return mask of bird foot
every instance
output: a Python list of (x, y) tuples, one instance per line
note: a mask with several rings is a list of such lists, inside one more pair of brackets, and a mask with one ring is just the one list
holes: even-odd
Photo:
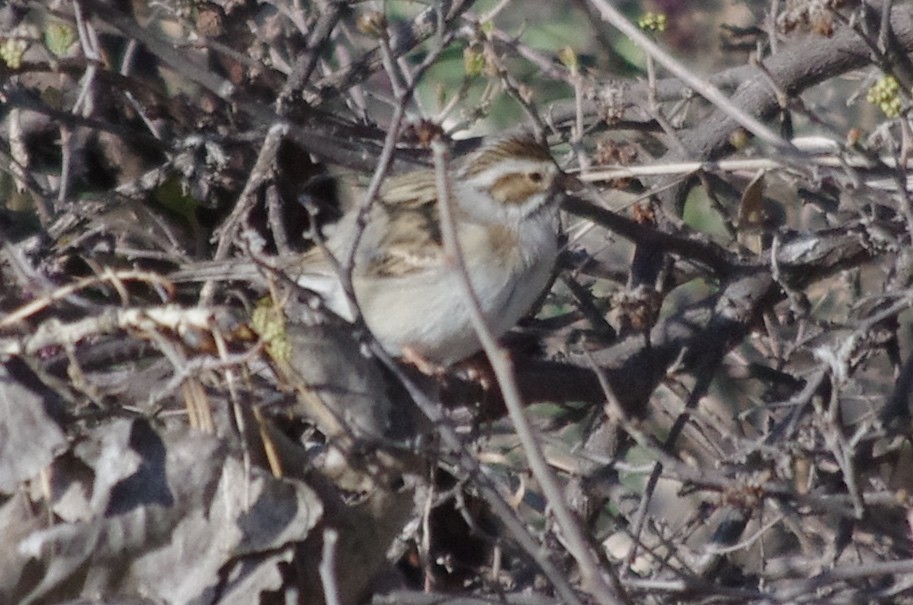
[(440, 378), (446, 374), (448, 368), (438, 363), (430, 360), (410, 346), (405, 344), (401, 351), (401, 358), (404, 362), (413, 366), (424, 375)]

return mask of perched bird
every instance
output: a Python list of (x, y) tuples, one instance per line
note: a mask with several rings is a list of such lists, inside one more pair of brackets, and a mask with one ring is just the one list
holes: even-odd
[[(491, 332), (497, 337), (509, 331), (539, 297), (550, 280), (558, 252), (558, 206), (566, 179), (544, 146), (527, 133), (493, 139), (474, 152), (454, 161), (449, 170), (449, 199), (453, 209), (455, 229), (469, 279)], [(455, 265), (448, 259), (443, 246), (435, 171), (422, 169), (386, 179), (370, 212), (358, 242), (351, 279), (357, 305), (368, 328), (385, 349), (394, 356), (408, 356), (447, 366), (481, 350)], [(339, 267), (327, 258), (327, 251), (341, 262), (349, 257), (359, 229), (357, 210), (345, 214), (327, 236), (324, 250), (318, 246), (294, 258), (277, 260), (276, 267), (303, 287), (321, 295), (328, 308), (349, 321), (356, 316), (337, 273)], [(223, 264), (223, 272), (196, 271), (193, 279), (225, 278), (244, 279), (249, 272), (236, 264)], [(175, 278), (187, 279), (188, 271), (181, 271)]]

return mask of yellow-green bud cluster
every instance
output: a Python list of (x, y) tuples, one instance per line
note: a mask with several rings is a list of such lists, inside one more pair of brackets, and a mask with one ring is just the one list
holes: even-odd
[(252, 314), (251, 326), (265, 343), (267, 351), (273, 359), (284, 361), (289, 359), (291, 355), (291, 346), (286, 331), (285, 318), (281, 309), (275, 307), (270, 299), (262, 299), (256, 306)]
[(20, 38), (6, 38), (0, 44), (0, 59), (11, 69), (15, 70), (20, 68), (22, 63), (22, 58), (28, 47), (28, 42)]
[(900, 93), (900, 86), (896, 78), (891, 75), (886, 75), (881, 78), (868, 90), (866, 98), (868, 102), (878, 106), (888, 118), (893, 118), (899, 116), (903, 107), (902, 99)]
[(638, 27), (645, 31), (657, 32), (661, 32), (665, 31), (667, 24), (667, 18), (666, 14), (662, 13), (646, 12), (638, 21)]

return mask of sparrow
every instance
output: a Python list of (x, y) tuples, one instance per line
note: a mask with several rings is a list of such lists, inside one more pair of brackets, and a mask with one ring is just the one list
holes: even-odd
[[(372, 334), (389, 354), (447, 366), (466, 358), (481, 350), (455, 264), (445, 253), (441, 229), (437, 182), (434, 169), (424, 169), (386, 178), (362, 228), (356, 208), (343, 216), (326, 236), (324, 244), (292, 258), (278, 258), (275, 267), (299, 285), (320, 295), (329, 310), (352, 322), (359, 313)], [(468, 278), (491, 333), (498, 338), (511, 329), (530, 309), (550, 283), (558, 253), (560, 199), (568, 179), (554, 161), (545, 145), (523, 132), (488, 140), (476, 151), (455, 160), (448, 170), (448, 198), (453, 209), (455, 229)], [(222, 271), (202, 270), (181, 271), (170, 276), (177, 281), (212, 279), (246, 279), (255, 277), (251, 270), (264, 271), (254, 265), (228, 261)], [(351, 277), (354, 302), (347, 295), (339, 274), (340, 263), (348, 259), (357, 240)]]

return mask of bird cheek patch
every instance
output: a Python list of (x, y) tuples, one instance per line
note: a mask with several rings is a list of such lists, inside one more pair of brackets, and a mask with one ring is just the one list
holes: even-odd
[(530, 180), (525, 174), (517, 173), (505, 175), (496, 180), (491, 187), (490, 191), (493, 198), (505, 205), (519, 205), (527, 201), (534, 195), (543, 191), (542, 183), (537, 183)]

